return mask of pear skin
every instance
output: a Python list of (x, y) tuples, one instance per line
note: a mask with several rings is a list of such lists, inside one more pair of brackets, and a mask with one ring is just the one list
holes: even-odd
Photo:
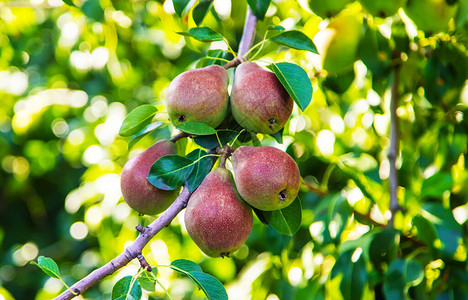
[(293, 106), (294, 102), (274, 73), (263, 68), (252, 62), (244, 62), (238, 66), (235, 75), (235, 79), (231, 94), (231, 108), (234, 119), (243, 127), (247, 129), (258, 133), (273, 134), (282, 129), (292, 113)]
[(158, 214), (166, 210), (179, 194), (179, 190), (168, 191), (159, 189), (153, 186), (147, 179), (150, 170), (153, 163), (163, 156), (170, 154), (176, 154), (176, 147), (173, 142), (166, 140), (160, 140), (148, 149), (129, 160), (125, 165), (121, 174), (121, 188), (124, 199), (129, 206), (141, 214), (153, 215)]
[(217, 168), (210, 172), (190, 198), (185, 213), (185, 224), (188, 232), (191, 238), (204, 253), (212, 257), (224, 257), (236, 250), (243, 244), (248, 237), (252, 229), (253, 219), (252, 210), (240, 197), (236, 189), (232, 175), (227, 169), (221, 168)]
[(273, 147), (265, 146), (259, 147), (241, 146), (236, 150), (232, 156), (232, 160), (236, 186), (242, 198), (253, 207), (265, 211), (271, 211), (284, 208), (291, 204), (295, 199), (298, 193), (300, 182), (300, 174), (299, 169), (296, 163), (288, 154), (281, 150)]
[(166, 106), (170, 119), (174, 126), (184, 122), (192, 122), (203, 123), (215, 128), (220, 125), (225, 118), (227, 114), (229, 106), (228, 99), (228, 83), (229, 77), (227, 71), (223, 68), (217, 65), (211, 65), (206, 67), (187, 71), (180, 74), (171, 82), (167, 90), (166, 97)]

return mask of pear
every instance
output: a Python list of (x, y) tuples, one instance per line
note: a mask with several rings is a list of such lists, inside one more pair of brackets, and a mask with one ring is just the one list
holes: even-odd
[(352, 0), (309, 0), (309, 6), (312, 11), (317, 15), (323, 18), (329, 18), (334, 16), (340, 12), (348, 3), (352, 2)]
[(141, 214), (145, 214), (152, 215), (160, 213), (168, 208), (178, 195), (178, 190), (168, 191), (159, 189), (153, 186), (147, 179), (150, 170), (153, 163), (163, 156), (170, 154), (176, 154), (176, 147), (173, 142), (166, 140), (160, 140), (148, 149), (129, 160), (125, 165), (121, 174), (121, 189), (124, 199), (129, 206)]
[(455, 16), (458, 8), (458, 3), (451, 4), (447, 4), (446, 0), (409, 0), (404, 10), (406, 14), (416, 25), (420, 30), (435, 33), (447, 30), (450, 19)]
[(298, 193), (300, 182), (300, 174), (299, 169), (295, 161), (286, 153), (279, 149), (268, 146), (257, 147), (245, 146), (241, 146), (232, 154), (232, 160), (236, 185), (240, 195), (247, 203), (256, 208), (265, 211), (270, 211), (284, 208), (291, 204), (295, 199)]
[(253, 219), (251, 208), (241, 199), (236, 189), (232, 175), (226, 168), (216, 168), (207, 175), (199, 187), (192, 195), (189, 200), (185, 213), (185, 224), (189, 234), (192, 239), (204, 253), (212, 257), (224, 257), (236, 250), (243, 244), (249, 235), (252, 229)]
[(360, 2), (365, 9), (372, 15), (376, 17), (387, 18), (385, 17), (391, 16), (397, 13), (398, 9), (405, 4), (406, 0), (360, 0)]
[(174, 127), (183, 122), (192, 122), (203, 123), (214, 128), (220, 125), (225, 118), (227, 114), (229, 106), (228, 101), (228, 83), (229, 77), (227, 71), (218, 65), (211, 65), (206, 67), (187, 71), (180, 74), (171, 82), (167, 90), (166, 97), (166, 108)]
[(323, 62), (323, 68), (332, 74), (337, 74), (350, 72), (353, 68), (353, 64), (357, 59), (357, 52), (362, 30), (362, 13), (358, 10), (362, 9), (357, 6), (351, 6), (351, 8), (343, 10), (339, 15), (332, 19), (326, 29), (322, 30), (320, 34), (323, 35), (326, 42), (324, 49)]
[(273, 134), (282, 129), (292, 113), (293, 105), (293, 100), (273, 72), (264, 69), (253, 62), (244, 62), (238, 66), (235, 75), (235, 79), (231, 94), (231, 108), (234, 119), (243, 127), (249, 130), (259, 133)]

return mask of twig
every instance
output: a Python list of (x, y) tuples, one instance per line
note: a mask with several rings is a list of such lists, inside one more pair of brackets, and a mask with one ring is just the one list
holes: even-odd
[[(162, 229), (171, 223), (171, 222), (175, 217), (186, 205), (191, 194), (185, 186), (181, 193), (178, 197), (164, 213), (163, 213), (144, 230), (131, 245), (120, 254), (105, 265), (93, 271), (90, 274), (71, 286), (71, 290), (77, 293), (77, 295), (81, 294), (99, 281), (115, 272), (126, 265), (132, 260), (140, 255), (141, 255), (142, 250), (153, 237)], [(70, 290), (66, 290), (54, 299), (59, 300), (71, 299), (75, 297)]]
[(396, 166), (396, 160), (398, 155), (399, 149), (399, 132), (398, 117), (396, 113), (400, 96), (399, 95), (399, 89), (400, 75), (401, 65), (396, 65), (394, 68), (394, 76), (392, 85), (391, 90), (391, 101), (390, 105), (391, 121), (390, 140), (390, 144), (388, 153), (388, 157), (390, 166), (389, 182), (390, 190), (390, 208), (391, 216), (388, 225), (393, 226), (394, 221), (394, 217), (397, 211), (401, 209), (398, 203), (397, 193), (398, 191), (398, 176)]
[(185, 137), (189, 137), (191, 135), (187, 133), (180, 131), (182, 132), (180, 132), (168, 140), (172, 141), (170, 142), (175, 142)]

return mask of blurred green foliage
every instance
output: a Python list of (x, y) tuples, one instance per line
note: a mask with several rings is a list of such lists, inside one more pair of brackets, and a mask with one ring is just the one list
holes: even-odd
[[(284, 130), (283, 144), (278, 144), (272, 137), (258, 135), (263, 144), (281, 147), (297, 160), (304, 182), (300, 193), (303, 209), (302, 226), (294, 237), (283, 236), (255, 219), (254, 229), (245, 245), (230, 258), (214, 259), (204, 256), (190, 239), (182, 223), (182, 213), (145, 248), (144, 254), (150, 264), (166, 264), (178, 258), (190, 259), (223, 282), (232, 299), (370, 299), (376, 297), (430, 299), (468, 299), (467, 255), (468, 185), (467, 159), (468, 125), (466, 117), (468, 102), (468, 0), (431, 0), (424, 7), (417, 0), (409, 0), (396, 14), (383, 19), (352, 1), (330, 20), (315, 16), (305, 1), (273, 0), (264, 21), (258, 23), (256, 41), (260, 41), (271, 24), (299, 30), (314, 40), (320, 55), (266, 43), (255, 56), (265, 62), (292, 62), (302, 66), (311, 78), (314, 90), (312, 104), (303, 113), (296, 109)], [(76, 1), (77, 7), (64, 4), (59, 0), (15, 0), (0, 3), (0, 299), (51, 299), (62, 291), (61, 282), (48, 277), (28, 262), (42, 255), (54, 258), (66, 283), (71, 284), (119, 254), (136, 236), (135, 225), (151, 223), (152, 217), (140, 217), (122, 201), (119, 184), (121, 168), (127, 160), (159, 139), (169, 137), (173, 127), (163, 126), (128, 149), (129, 140), (117, 134), (126, 113), (143, 104), (155, 105), (159, 109), (155, 119), (168, 123), (163, 103), (165, 89), (174, 77), (199, 63), (209, 49), (225, 49), (224, 43), (205, 44), (176, 33), (196, 26), (190, 9), (182, 18), (175, 14), (171, 1), (122, 1), (98, 0)], [(400, 121), (399, 185), (398, 196), (403, 210), (394, 216), (394, 228), (385, 227), (389, 218), (389, 103), (395, 65), (401, 67), (399, 91), (401, 95), (397, 111)], [(196, 21), (221, 33), (235, 50), (242, 33), (247, 1), (217, 0), (204, 18)], [(160, 269), (159, 277), (175, 299), (196, 299), (204, 296), (190, 281), (169, 270)], [(139, 264), (134, 262), (113, 276), (102, 281), (84, 294), (85, 299), (109, 299), (114, 283), (123, 276), (135, 274)], [(180, 146), (186, 154), (195, 148), (193, 141), (189, 140)], [(158, 288), (149, 298), (159, 299), (165, 296)], [(441, 21), (437, 19), (437, 9), (445, 9)], [(346, 27), (350, 18), (354, 19), (352, 28)], [(428, 15), (431, 22), (441, 26), (428, 26)]]

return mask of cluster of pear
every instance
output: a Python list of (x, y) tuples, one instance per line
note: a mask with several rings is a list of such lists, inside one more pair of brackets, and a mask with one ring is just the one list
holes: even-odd
[(225, 69), (217, 65), (187, 71), (177, 76), (169, 85), (166, 96), (166, 108), (172, 123), (176, 126), (182, 122), (191, 122), (204, 123), (216, 128), (226, 119), (230, 105), (233, 117), (243, 128), (259, 133), (272, 134), (277, 132), (284, 127), (292, 112), (293, 106), (293, 100), (281, 84), (274, 73), (263, 68), (253, 62), (244, 62), (237, 67), (230, 102), (228, 92), (228, 74)]
[[(223, 165), (210, 172), (191, 196), (185, 211), (185, 225), (190, 236), (203, 252), (212, 257), (227, 256), (243, 244), (251, 232), (253, 221), (252, 207), (266, 212), (285, 208), (293, 202), (297, 195), (300, 182), (300, 176), (297, 164), (288, 154), (274, 147), (264, 146), (259, 147), (241, 146), (232, 153), (233, 176)], [(235, 120), (246, 129), (256, 132), (274, 134), (282, 128), (290, 116), (293, 108), (293, 101), (274, 73), (264, 69), (252, 62), (244, 62), (238, 66), (230, 100), (228, 94), (228, 74), (224, 68), (214, 65), (185, 72), (176, 77), (171, 83), (168, 89), (166, 99), (167, 110), (172, 123), (176, 126), (183, 122), (196, 122), (218, 127), (229, 115), (229, 106)], [(177, 197), (179, 190), (165, 191), (152, 186), (146, 178), (154, 162), (164, 155), (176, 154), (175, 144), (167, 140), (161, 140), (127, 162), (123, 169), (121, 177), (121, 187), (123, 196), (128, 205), (141, 214), (157, 214), (165, 210)]]
[(247, 240), (252, 228), (252, 207), (265, 211), (271, 211), (281, 209), (290, 205), (297, 196), (300, 182), (299, 170), (294, 160), (286, 153), (276, 148), (267, 146), (258, 147), (242, 146), (235, 151), (232, 158), (234, 178), (229, 170), (219, 167), (211, 171), (191, 197), (188, 203), (185, 214), (185, 224), (188, 232), (192, 239), (204, 253), (212, 257), (227, 256), (241, 246)]

